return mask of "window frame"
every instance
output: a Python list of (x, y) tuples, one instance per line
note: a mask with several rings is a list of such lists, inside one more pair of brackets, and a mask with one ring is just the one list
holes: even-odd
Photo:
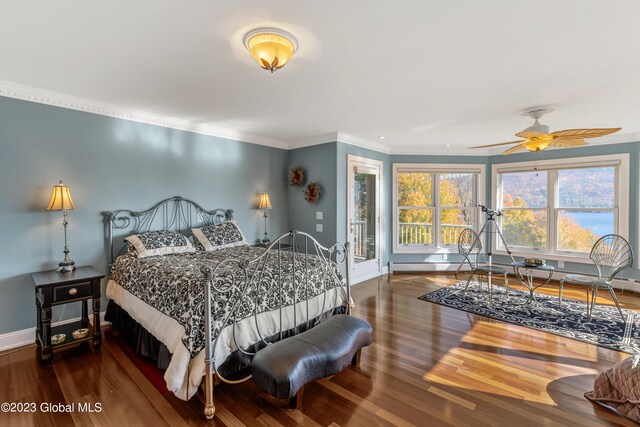
[[(496, 208), (502, 210), (502, 198), (501, 173), (524, 172), (531, 172), (535, 168), (548, 171), (547, 188), (547, 207), (542, 209), (547, 211), (547, 247), (535, 249), (526, 247), (509, 246), (513, 255), (525, 257), (542, 256), (546, 259), (584, 263), (590, 263), (589, 253), (557, 249), (558, 241), (558, 220), (560, 211), (614, 211), (614, 232), (629, 240), (629, 153), (535, 161), (511, 163), (499, 163), (492, 165), (492, 198), (495, 202)], [(559, 185), (558, 170), (606, 167), (613, 167), (615, 172), (614, 183), (614, 208), (571, 208), (559, 206)], [(495, 236), (493, 236), (494, 253), (498, 255), (508, 255), (505, 249), (499, 246)], [(541, 208), (530, 208), (536, 210)]]
[[(433, 210), (434, 244), (426, 245), (402, 245), (398, 244), (399, 230), (398, 183), (398, 174), (402, 172), (409, 172), (439, 174), (446, 173), (473, 173), (477, 174), (474, 198), (476, 204), (485, 200), (486, 174), (486, 164), (473, 163), (467, 164), (442, 164), (420, 163), (392, 163), (393, 175), (392, 188), (393, 200), (392, 253), (407, 254), (457, 253), (457, 245), (440, 246), (440, 211), (448, 206), (440, 206), (439, 179), (432, 178), (433, 206), (425, 207)], [(479, 209), (473, 206), (475, 217), (475, 231), (478, 231), (480, 218)], [(468, 207), (448, 207), (454, 209), (463, 209)]]

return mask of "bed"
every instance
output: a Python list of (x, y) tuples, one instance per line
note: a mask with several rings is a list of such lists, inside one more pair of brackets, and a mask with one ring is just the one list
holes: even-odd
[(266, 248), (249, 245), (233, 220), (233, 211), (226, 209), (207, 210), (191, 200), (179, 196), (160, 201), (145, 211), (121, 210), (104, 212), (110, 269), (111, 273), (106, 292), (110, 304), (116, 305), (166, 347), (170, 354), (170, 360), (164, 376), (168, 389), (183, 400), (191, 399), (204, 381), (205, 416), (212, 418), (214, 411), (213, 394), (214, 384), (220, 381), (234, 383), (250, 379), (245, 373), (253, 355), (268, 344), (307, 329), (336, 312), (350, 312), (349, 244), (336, 244), (328, 248), (321, 245), (310, 235), (293, 230), (275, 240)]

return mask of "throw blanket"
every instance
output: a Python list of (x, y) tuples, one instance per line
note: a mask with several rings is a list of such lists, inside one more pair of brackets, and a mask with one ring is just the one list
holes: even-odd
[(611, 368), (599, 374), (594, 383), (594, 390), (584, 394), (588, 399), (611, 409), (631, 419), (636, 422), (640, 423), (640, 355), (635, 355), (628, 358), (617, 363)]

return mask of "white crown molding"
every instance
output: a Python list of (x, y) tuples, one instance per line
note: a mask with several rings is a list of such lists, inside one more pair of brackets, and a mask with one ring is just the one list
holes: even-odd
[(136, 110), (92, 100), (63, 94), (0, 80), (0, 96), (85, 112), (169, 128), (260, 145), (283, 149), (289, 149), (289, 144), (285, 142), (266, 137), (216, 127), (167, 116)]
[(296, 149), (333, 142), (336, 142), (338, 139), (338, 132), (332, 132), (325, 134), (319, 135), (306, 138), (289, 143), (289, 149)]
[(392, 154), (392, 148), (384, 144), (371, 141), (361, 138), (342, 132), (337, 132), (337, 141), (347, 144), (364, 148), (379, 152), (386, 154)]
[(387, 154), (391, 154), (393, 150), (389, 146), (384, 144), (371, 141), (361, 138), (353, 136), (343, 132), (337, 132), (337, 141), (351, 145), (360, 147)]
[(332, 132), (325, 134), (319, 135), (299, 140), (290, 144), (290, 149), (296, 149), (333, 142), (340, 142), (386, 154), (391, 154), (391, 148), (384, 144), (374, 142), (360, 138), (341, 132)]
[[(483, 157), (502, 154), (501, 147), (476, 151), (472, 154), (465, 148), (445, 148), (401, 147), (393, 148), (385, 144), (361, 138), (339, 131), (311, 137), (294, 142), (286, 142), (267, 137), (217, 127), (168, 116), (123, 107), (19, 84), (0, 80), (0, 96), (101, 115), (200, 134), (287, 150), (307, 147), (336, 141), (386, 154), (403, 155), (441, 155)], [(614, 134), (589, 140), (590, 146), (635, 142), (640, 141), (640, 132), (624, 134)]]
[(471, 152), (468, 148), (449, 148), (445, 147), (437, 148), (430, 148), (428, 149), (416, 147), (399, 147), (392, 150), (392, 155), (421, 155), (430, 156), (434, 155), (441, 156), (455, 156), (478, 157), (488, 157), (484, 150), (482, 151), (475, 151)]

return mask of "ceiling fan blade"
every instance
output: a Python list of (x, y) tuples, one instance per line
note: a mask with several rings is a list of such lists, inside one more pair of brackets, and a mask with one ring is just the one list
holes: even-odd
[(539, 137), (546, 134), (543, 133), (529, 130), (525, 130), (514, 134), (517, 136), (524, 139), (529, 139)]
[(477, 146), (469, 147), (470, 149), (481, 148), (486, 148), (490, 147), (507, 145), (512, 144), (517, 144), (523, 142), (523, 140), (516, 140), (518, 141), (513, 141), (500, 143), (485, 145), (481, 146)]
[(622, 128), (596, 128), (592, 129), (573, 129), (563, 130), (550, 133), (556, 139), (573, 139), (592, 138), (599, 137), (611, 134), (619, 131)]
[(502, 153), (502, 155), (506, 155), (510, 154), (523, 150), (527, 150), (527, 149), (523, 144), (519, 144), (519, 145), (512, 147), (506, 150)]
[(577, 139), (555, 139), (550, 143), (549, 147), (561, 148), (578, 147), (582, 146), (589, 145), (587, 142), (582, 139), (575, 138)]

